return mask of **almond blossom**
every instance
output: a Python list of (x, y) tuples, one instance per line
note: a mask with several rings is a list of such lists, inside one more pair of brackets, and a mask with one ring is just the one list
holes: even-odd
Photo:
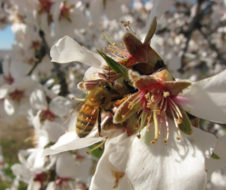
[(1, 76), (0, 97), (2, 101), (3, 110), (3, 114), (8, 118), (8, 116), (12, 116), (17, 117), (26, 114), (29, 107), (29, 97), (33, 90), (37, 87), (38, 87), (38, 83), (34, 81), (30, 78), (26, 76), (26, 75), (16, 71), (20, 70), (19, 66), (14, 62), (13, 62), (8, 58), (6, 58), (3, 63), (3, 73)]
[[(208, 164), (206, 167), (206, 160), (211, 159), (217, 140), (214, 136), (192, 126), (193, 121), (188, 118), (187, 112), (192, 115), (207, 120), (220, 123), (226, 123), (225, 117), (226, 109), (223, 99), (225, 93), (224, 88), (226, 80), (224, 71), (212, 77), (196, 82), (174, 80), (174, 79), (167, 70), (161, 70), (148, 75), (143, 75), (139, 74), (135, 71), (128, 69), (128, 75), (131, 82), (136, 91), (127, 95), (113, 110), (113, 121), (114, 125), (119, 124), (125, 126), (121, 128), (116, 128), (109, 134), (104, 134), (103, 137), (96, 137), (97, 133), (91, 134), (84, 138), (78, 138), (75, 132), (67, 133), (60, 138), (57, 143), (45, 151), (46, 154), (54, 154), (65, 151), (84, 148), (101, 141), (105, 143), (104, 152), (98, 163), (96, 171), (92, 179), (90, 189), (175, 189), (204, 189), (206, 184), (207, 178)], [(101, 71), (100, 65), (103, 61), (99, 56), (85, 49), (65, 36), (51, 50), (52, 59), (56, 62), (64, 63), (73, 62), (80, 62), (88, 64), (93, 62), (97, 69), (92, 69), (92, 73), (89, 74), (89, 78)], [(223, 156), (222, 162), (226, 161)], [(67, 47), (68, 43), (71, 48)]]
[[(225, 1), (208, 1), (149, 0), (84, 0), (0, 0), (0, 29), (10, 23), (17, 43), (13, 45), (12, 62), (2, 62), (3, 72), (0, 77), (0, 96), (2, 105), (1, 118), (5, 120), (5, 115), (16, 116), (28, 113), (28, 119), (34, 133), (25, 140), (33, 143), (33, 147), (19, 152), (19, 163), (12, 166), (15, 178), (10, 190), (20, 189), (20, 184), (28, 186), (28, 190), (45, 189), (49, 190), (96, 189), (161, 189), (166, 190), (189, 189), (205, 189), (206, 183), (212, 182), (212, 188), (224, 188), (223, 177), (218, 171), (226, 164), (224, 131), (225, 117), (225, 57), (224, 53), (225, 21)], [(62, 38), (51, 49), (52, 64), (50, 61), (49, 49), (55, 40), (65, 35), (71, 35)], [(90, 102), (91, 112), (86, 112), (81, 106)], [(97, 87), (103, 89), (105, 93), (95, 93)], [(198, 81), (201, 78), (214, 74), (218, 75)], [(203, 131), (208, 130), (219, 138)], [(181, 80), (177, 78), (188, 78), (191, 80)], [(77, 130), (80, 121), (81, 131)], [(87, 132), (84, 136), (82, 126)], [(150, 22), (152, 27), (147, 31)], [(88, 68), (83, 78), (82, 77), (86, 68)], [(98, 117), (92, 114), (98, 112)], [(166, 14), (160, 19), (164, 11)], [(122, 38), (124, 43), (119, 43)], [(158, 17), (158, 28), (156, 25)], [(142, 40), (135, 36), (140, 36)], [(83, 47), (88, 47), (91, 51)]]

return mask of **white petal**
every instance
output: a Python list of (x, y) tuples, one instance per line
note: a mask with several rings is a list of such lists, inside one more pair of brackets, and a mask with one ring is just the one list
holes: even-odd
[(16, 62), (12, 62), (10, 69), (11, 74), (15, 80), (15, 81), (26, 76), (29, 71), (30, 67), (30, 65), (22, 62), (20, 62), (14, 61)]
[(50, 54), (52, 58), (52, 62), (62, 63), (79, 62), (83, 63), (89, 66), (99, 67), (101, 64), (101, 62), (104, 62), (100, 55), (96, 54), (81, 46), (78, 43), (68, 36), (66, 36), (58, 40), (58, 41), (51, 49)]
[(27, 190), (40, 190), (41, 186), (41, 183), (33, 181), (31, 181), (28, 185), (28, 186)]
[(92, 161), (91, 159), (87, 159), (85, 158), (81, 160), (80, 161), (76, 160), (75, 155), (74, 155), (70, 153), (64, 153), (60, 155), (59, 155), (56, 162), (56, 172), (59, 177), (66, 177), (74, 179), (75, 178), (86, 181), (90, 174), (90, 172), (92, 165)]
[(54, 183), (56, 182), (50, 182), (47, 187), (46, 190), (56, 190), (57, 188), (56, 184)]
[[(126, 173), (130, 181), (133, 185), (134, 189), (138, 190), (149, 189), (174, 190), (200, 190), (204, 189), (206, 180), (205, 163), (205, 152), (207, 149), (207, 147), (212, 147), (215, 141), (210, 139), (214, 138), (210, 135), (206, 133), (194, 130), (194, 133), (200, 134), (201, 132), (202, 136), (195, 135), (192, 140), (188, 140), (184, 135), (181, 141), (176, 140), (176, 132), (171, 127), (170, 134), (170, 138), (167, 144), (163, 143), (163, 139), (159, 139), (155, 145), (151, 144), (150, 141), (151, 139), (146, 138), (146, 143), (136, 137), (131, 147), (129, 159), (127, 163)], [(199, 139), (205, 139), (202, 141)]]
[(5, 99), (4, 102), (4, 108), (7, 114), (9, 115), (13, 115), (15, 112), (15, 108), (13, 102), (8, 99)]
[(225, 190), (226, 188), (226, 176), (224, 171), (226, 171), (224, 170), (222, 171), (218, 171), (213, 173), (211, 177), (211, 189), (209, 190)]
[(224, 71), (214, 76), (194, 83), (186, 89), (184, 91), (182, 94), (188, 101), (185, 101), (183, 105), (184, 109), (193, 115), (203, 119), (215, 122), (222, 123), (226, 123), (226, 70), (224, 70)]
[(43, 152), (44, 150), (40, 148), (34, 149), (34, 152), (28, 157), (27, 161), (28, 167), (31, 167), (29, 168), (33, 171), (38, 171), (43, 169), (45, 163), (45, 159), (46, 160), (44, 155)]
[(55, 122), (45, 121), (42, 127), (44, 128), (42, 129), (46, 131), (48, 136), (48, 140), (51, 142), (56, 142), (63, 133), (64, 135), (64, 131), (63, 128), (62, 128), (60, 123)]
[(20, 179), (25, 182), (28, 183), (32, 176), (31, 177), (31, 173), (28, 168), (27, 169), (24, 165), (20, 164), (14, 164), (11, 168), (11, 169), (13, 172), (15, 176), (20, 176)]
[(215, 159), (211, 158), (207, 160), (207, 171), (209, 175), (214, 171), (215, 171), (224, 167), (226, 167), (226, 153), (225, 149), (226, 145), (226, 136), (222, 136), (224, 137), (219, 138), (215, 147), (213, 151), (214, 153), (218, 155), (220, 159)]
[(93, 67), (89, 67), (86, 71), (84, 75), (83, 81), (84, 79), (84, 81), (91, 80), (95, 80), (100, 78), (98, 74), (98, 73), (102, 73), (102, 69), (100, 68)]
[(61, 136), (58, 141), (54, 145), (50, 147), (45, 150), (45, 154), (49, 155), (56, 154), (62, 152), (84, 148), (94, 144), (103, 140), (103, 138), (99, 137), (93, 137), (79, 138), (76, 133), (75, 131), (71, 132), (68, 132)]
[[(115, 184), (115, 178), (112, 173), (112, 170), (117, 171), (122, 171), (122, 173), (125, 166), (126, 166), (124, 162), (127, 158), (128, 152), (124, 152), (120, 151), (123, 149), (125, 150), (129, 150), (128, 146), (131, 139), (127, 138), (125, 133), (114, 138), (109, 139), (106, 143), (104, 152), (100, 159), (96, 168), (96, 170), (91, 182), (90, 189), (91, 190), (100, 190), (104, 189), (113, 190), (131, 190), (133, 189), (129, 183), (125, 175), (119, 181), (118, 188), (113, 188)], [(117, 148), (120, 148), (119, 152), (115, 152)], [(120, 163), (116, 165), (117, 160)], [(111, 162), (115, 163), (114, 167)], [(120, 159), (124, 160), (121, 163)]]
[(31, 105), (34, 109), (41, 110), (43, 110), (47, 108), (47, 106), (46, 97), (44, 93), (41, 89), (39, 89), (35, 90), (35, 91), (31, 93), (30, 97), (30, 101)]
[(5, 85), (1, 87), (0, 90), (0, 99), (4, 98), (7, 94), (8, 92), (9, 86), (7, 85)]
[(49, 109), (57, 115), (62, 117), (68, 114), (69, 114), (70, 111), (72, 107), (71, 104), (71, 102), (67, 99), (63, 97), (59, 96), (58, 96), (54, 98), (51, 102), (49, 106)]

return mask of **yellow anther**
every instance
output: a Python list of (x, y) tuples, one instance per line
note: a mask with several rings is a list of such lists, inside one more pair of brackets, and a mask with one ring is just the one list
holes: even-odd
[(155, 102), (155, 97), (153, 96), (151, 96), (150, 100), (151, 102)]
[(183, 122), (182, 118), (178, 118), (180, 119), (177, 119), (177, 123), (180, 124)]
[(148, 93), (147, 94), (146, 92), (145, 97), (147, 100), (150, 96), (150, 94)]
[(153, 106), (152, 102), (148, 102), (147, 104), (147, 108), (152, 109), (153, 107)]
[(167, 91), (163, 92), (164, 99), (165, 98), (167, 97), (170, 96), (170, 93)]

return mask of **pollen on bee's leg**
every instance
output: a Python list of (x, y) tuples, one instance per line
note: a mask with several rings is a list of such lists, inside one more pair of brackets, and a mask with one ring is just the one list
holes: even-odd
[(153, 144), (155, 144), (157, 142), (159, 135), (158, 121), (157, 118), (157, 112), (155, 109), (153, 112), (153, 117), (155, 130), (155, 134), (154, 139), (150, 142)]

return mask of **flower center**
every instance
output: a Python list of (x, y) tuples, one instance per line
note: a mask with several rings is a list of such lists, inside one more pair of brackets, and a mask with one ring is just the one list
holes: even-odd
[(169, 136), (169, 123), (168, 118), (172, 119), (177, 130), (177, 139), (179, 140), (181, 139), (181, 135), (179, 127), (179, 124), (181, 124), (183, 120), (183, 115), (181, 111), (179, 106), (174, 102), (174, 96), (163, 86), (159, 85), (154, 88), (149, 88), (151, 89), (147, 91), (146, 89), (142, 90), (141, 91), (141, 100), (143, 108), (143, 112), (140, 117), (143, 117), (143, 126), (147, 126), (147, 130), (150, 130), (150, 126), (153, 121), (154, 125), (155, 131), (154, 139), (151, 141), (152, 145), (156, 143), (159, 137), (160, 133), (159, 127), (159, 123), (166, 126), (166, 135), (164, 141), (166, 143), (167, 143)]
[(70, 22), (71, 22), (70, 14), (70, 10), (74, 8), (74, 5), (72, 5), (70, 6), (66, 4), (66, 1), (65, 1), (61, 4), (60, 9), (60, 13), (59, 20), (63, 18), (66, 19)]
[(20, 102), (21, 100), (24, 96), (24, 91), (16, 89), (17, 90), (12, 91), (14, 92), (9, 93), (9, 97), (13, 100), (17, 102)]
[(39, 0), (40, 5), (39, 10), (40, 13), (46, 12), (44, 13), (49, 13), (52, 5), (53, 3), (52, 4), (51, 0)]
[(44, 172), (42, 173), (36, 174), (34, 178), (34, 181), (39, 182), (41, 184), (44, 182), (46, 177)]
[(11, 85), (14, 81), (14, 78), (10, 75), (6, 76), (4, 76), (5, 81), (9, 84)]
[(52, 121), (54, 121), (56, 117), (55, 114), (48, 109), (44, 110), (43, 109), (40, 115), (40, 120), (43, 121), (47, 120)]

